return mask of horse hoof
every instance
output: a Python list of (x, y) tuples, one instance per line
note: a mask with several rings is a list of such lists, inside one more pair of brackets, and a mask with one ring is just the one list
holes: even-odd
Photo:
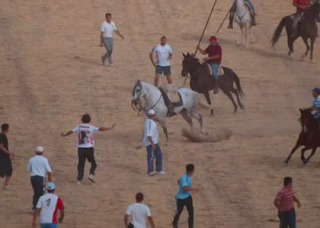
[(238, 40), (236, 43), (236, 46), (240, 46), (240, 42)]
[(240, 107), (243, 111), (245, 109), (244, 106), (240, 106)]

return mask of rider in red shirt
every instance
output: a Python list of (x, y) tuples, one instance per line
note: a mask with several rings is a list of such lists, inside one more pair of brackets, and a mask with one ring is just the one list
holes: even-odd
[(298, 32), (298, 24), (303, 14), (302, 13), (308, 8), (309, 2), (311, 0), (293, 0), (293, 4), (296, 8), (297, 6), (296, 13), (294, 15), (293, 22), (292, 33), (292, 37), (296, 37)]
[(197, 46), (197, 49), (203, 54), (208, 54), (208, 58), (207, 56), (204, 60), (205, 61), (211, 66), (212, 71), (212, 75), (215, 81), (216, 81), (214, 91), (214, 93), (218, 93), (219, 91), (219, 85), (218, 70), (221, 63), (222, 57), (222, 49), (220, 45), (218, 43), (215, 36), (211, 36), (209, 40), (210, 44), (205, 50), (201, 49), (200, 46)]

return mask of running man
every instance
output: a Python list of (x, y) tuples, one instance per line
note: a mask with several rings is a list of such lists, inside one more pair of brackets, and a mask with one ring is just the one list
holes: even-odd
[(101, 30), (100, 41), (101, 39), (100, 46), (102, 47), (104, 46), (106, 50), (106, 51), (105, 55), (101, 56), (102, 64), (105, 64), (105, 60), (108, 58), (109, 65), (112, 66), (113, 66), (112, 54), (113, 50), (113, 32), (114, 32), (123, 39), (124, 39), (124, 37), (117, 28), (114, 22), (112, 22), (112, 14), (110, 13), (108, 13), (104, 16), (106, 16), (106, 21), (101, 24)]
[(195, 168), (193, 164), (188, 164), (186, 167), (186, 173), (181, 176), (178, 181), (179, 189), (177, 193), (176, 194), (176, 213), (173, 220), (172, 224), (174, 228), (178, 228), (178, 221), (185, 205), (187, 209), (189, 214), (188, 222), (189, 228), (193, 228), (194, 224), (194, 218), (193, 220), (194, 212), (192, 197), (190, 193), (191, 192), (196, 192), (200, 191), (196, 188), (191, 188), (192, 183), (191, 178), (194, 172), (194, 168)]
[(8, 146), (8, 142), (7, 135), (9, 131), (9, 125), (5, 123), (1, 125), (0, 141), (0, 177), (5, 178), (5, 180), (3, 188), (5, 190), (9, 190), (9, 187), (8, 187), (10, 179), (12, 175), (13, 171), (12, 165), (11, 158), (14, 158), (15, 154), (14, 152), (9, 151)]
[(274, 202), (275, 207), (278, 209), (278, 213), (280, 220), (280, 227), (283, 228), (296, 228), (296, 216), (294, 206), (294, 202), (298, 203), (298, 208), (300, 208), (301, 204), (299, 200), (295, 197), (294, 192), (292, 188), (292, 178), (290, 177), (285, 177), (284, 180), (284, 186), (282, 190), (280, 190), (275, 199)]
[[(47, 193), (40, 197), (40, 198), (37, 204), (36, 209), (34, 213), (32, 225), (32, 228), (36, 228), (36, 219), (39, 217), (40, 228), (57, 228), (57, 224), (62, 222), (64, 218), (64, 206), (62, 201), (61, 198), (54, 194), (55, 190), (55, 184), (53, 183), (48, 183), (47, 185), (47, 189), (48, 193)], [(60, 212), (60, 217), (57, 221), (57, 215), (58, 209)]]
[[(155, 74), (154, 85), (157, 87), (159, 83), (159, 78), (163, 73), (166, 77), (169, 84), (172, 84), (170, 60), (172, 59), (172, 51), (171, 47), (167, 43), (167, 38), (164, 36), (162, 36), (160, 42), (161, 43), (157, 45), (151, 50), (150, 54), (150, 58), (151, 62), (155, 68)], [(154, 53), (156, 56), (156, 63), (154, 60)]]
[(32, 210), (34, 210), (40, 197), (45, 193), (45, 189), (46, 177), (48, 174), (48, 181), (51, 182), (51, 168), (48, 161), (46, 157), (43, 156), (44, 149), (42, 146), (38, 146), (35, 151), (36, 155), (32, 157), (29, 161), (28, 166), (28, 168), (27, 168), (30, 173), (31, 177), (31, 182), (34, 193), (33, 198), (33, 205)]
[[(147, 113), (148, 117), (145, 121), (144, 125), (143, 142), (146, 148), (147, 154), (147, 168), (148, 166), (147, 174), (150, 176), (155, 175), (156, 173), (164, 175), (165, 173), (162, 169), (162, 153), (159, 145), (158, 144), (158, 131), (157, 126), (155, 120), (155, 112), (152, 108)], [(156, 172), (154, 172), (154, 158), (156, 161)]]
[(217, 94), (219, 91), (219, 83), (218, 70), (222, 60), (222, 49), (220, 45), (219, 45), (215, 36), (211, 36), (209, 39), (210, 45), (204, 50), (199, 47), (201, 46), (197, 46), (197, 48), (201, 53), (205, 55), (208, 54), (208, 57), (204, 58), (203, 61), (205, 61), (211, 66), (213, 78), (215, 81), (214, 93)]
[(82, 117), (82, 124), (78, 125), (72, 130), (66, 133), (62, 133), (61, 136), (64, 137), (68, 136), (74, 133), (77, 133), (78, 159), (78, 175), (77, 180), (78, 185), (81, 185), (84, 174), (84, 170), (86, 158), (91, 164), (91, 168), (90, 171), (89, 180), (94, 183), (95, 182), (94, 178), (95, 170), (97, 167), (97, 165), (94, 154), (94, 146), (93, 133), (96, 131), (106, 131), (111, 130), (115, 127), (114, 123), (111, 128), (103, 127), (98, 127), (88, 124), (91, 122), (91, 118), (89, 114), (84, 114)]
[(302, 16), (302, 13), (308, 8), (309, 2), (311, 0), (293, 0), (293, 6), (297, 7), (296, 8), (296, 14), (295, 12), (293, 21), (292, 30), (292, 37), (296, 37), (298, 34), (298, 24)]
[[(155, 227), (154, 221), (151, 215), (149, 207), (142, 203), (145, 196), (141, 193), (137, 193), (136, 196), (136, 203), (130, 205), (127, 210), (124, 218), (125, 226), (127, 228), (147, 228), (146, 223), (146, 218), (147, 218), (152, 228), (156, 228)], [(130, 217), (130, 221), (129, 223), (129, 219)]]

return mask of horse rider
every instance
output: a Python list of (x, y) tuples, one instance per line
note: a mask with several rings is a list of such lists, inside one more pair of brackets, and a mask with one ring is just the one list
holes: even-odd
[(312, 91), (314, 99), (313, 102), (313, 106), (309, 108), (310, 111), (314, 111), (314, 115), (315, 119), (318, 119), (316, 120), (320, 121), (320, 88), (317, 87), (312, 90)]
[(211, 66), (213, 79), (214, 79), (216, 83), (215, 84), (214, 92), (216, 95), (219, 91), (219, 85), (218, 70), (221, 63), (222, 57), (222, 49), (220, 45), (219, 45), (215, 36), (211, 36), (209, 39), (210, 44), (205, 50), (201, 49), (199, 45), (198, 44), (197, 48), (203, 55), (208, 54), (208, 57), (204, 58), (204, 62), (205, 61)]
[[(250, 1), (251, 0), (244, 0), (250, 7), (249, 9), (252, 21), (252, 26), (256, 26), (257, 25), (256, 20), (256, 16), (255, 9), (253, 5)], [(232, 6), (229, 11), (230, 13), (229, 18), (229, 22), (228, 29), (233, 29), (233, 21), (234, 15), (236, 11), (236, 0), (235, 0)]]
[(296, 11), (296, 12), (293, 16), (292, 34), (292, 38), (293, 37), (297, 36), (298, 30), (298, 24), (300, 21), (302, 17), (304, 11), (308, 8), (309, 2), (311, 0), (293, 0), (293, 5), (297, 8)]

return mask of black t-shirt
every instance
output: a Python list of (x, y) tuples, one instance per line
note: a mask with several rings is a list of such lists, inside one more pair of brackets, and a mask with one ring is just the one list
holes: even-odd
[[(6, 136), (7, 135), (5, 135), (2, 133), (0, 133), (0, 144), (2, 144), (8, 151), (8, 140)], [(8, 154), (4, 152), (0, 149), (0, 158), (10, 158), (9, 154)]]

